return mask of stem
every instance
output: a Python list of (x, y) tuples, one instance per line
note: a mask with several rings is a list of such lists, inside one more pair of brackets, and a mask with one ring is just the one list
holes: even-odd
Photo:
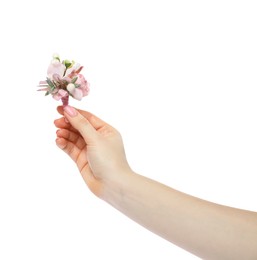
[(61, 99), (63, 104), (63, 106), (67, 106), (69, 102), (69, 95), (66, 96)]

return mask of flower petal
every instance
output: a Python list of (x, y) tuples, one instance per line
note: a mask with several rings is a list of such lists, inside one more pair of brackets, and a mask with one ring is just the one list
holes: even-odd
[(59, 89), (57, 93), (55, 94), (53, 94), (53, 98), (58, 101), (62, 98), (68, 95), (68, 92), (62, 89)]
[(62, 78), (64, 75), (65, 69), (66, 69), (64, 65), (65, 64), (61, 64), (63, 63), (56, 61), (58, 62), (52, 62), (49, 66), (47, 71), (47, 75), (51, 80), (53, 79), (53, 75), (56, 74), (60, 76)]
[(81, 89), (77, 88), (75, 88), (72, 94), (73, 98), (74, 98), (80, 101), (81, 100), (83, 96), (83, 91), (82, 93)]

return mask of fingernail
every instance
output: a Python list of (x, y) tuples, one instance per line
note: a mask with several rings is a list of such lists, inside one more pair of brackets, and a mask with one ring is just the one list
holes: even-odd
[(73, 117), (77, 115), (77, 111), (72, 107), (67, 105), (68, 106), (64, 106), (64, 111), (71, 117)]

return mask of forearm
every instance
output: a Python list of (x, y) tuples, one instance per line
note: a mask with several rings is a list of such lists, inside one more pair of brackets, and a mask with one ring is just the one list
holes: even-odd
[(104, 200), (135, 221), (148, 229), (173, 243), (205, 259), (257, 259), (257, 213), (222, 206), (196, 198), (175, 190), (157, 182), (134, 173), (127, 175), (116, 183), (106, 183), (103, 196)]

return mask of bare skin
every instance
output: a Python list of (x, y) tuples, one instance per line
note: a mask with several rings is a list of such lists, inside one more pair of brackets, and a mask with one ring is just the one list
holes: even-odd
[(64, 111), (62, 107), (58, 107), (58, 112), (65, 117), (55, 120), (55, 124), (58, 129), (56, 143), (58, 147), (68, 154), (76, 164), (84, 180), (89, 188), (94, 194), (149, 230), (188, 251), (204, 259), (257, 259), (257, 213), (212, 203), (189, 195), (133, 172), (127, 161), (121, 135), (116, 129), (90, 113), (67, 106)]

